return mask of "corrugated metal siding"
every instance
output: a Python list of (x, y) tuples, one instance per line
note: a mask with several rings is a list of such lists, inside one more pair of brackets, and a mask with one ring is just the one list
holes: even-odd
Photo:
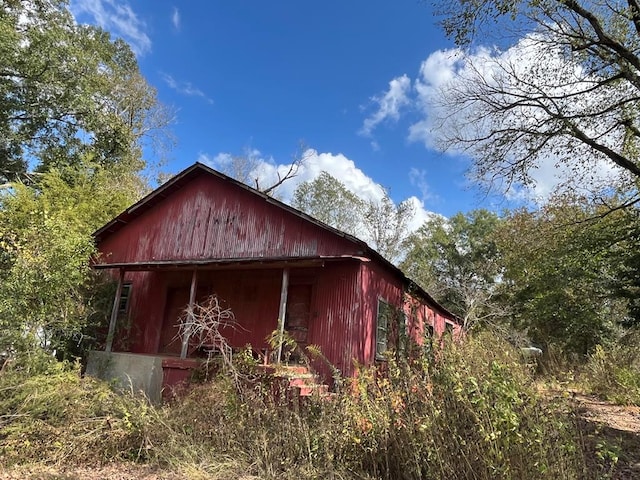
[[(366, 334), (363, 330), (363, 321), (359, 262), (347, 262), (342, 264), (329, 264), (319, 272), (315, 286), (315, 290), (309, 334), (309, 343), (318, 345), (327, 359), (345, 375), (352, 375), (354, 361), (363, 362), (363, 348), (367, 341)], [(330, 379), (330, 373), (328, 368), (319, 361), (314, 366)]]
[[(290, 276), (290, 285), (312, 284), (312, 298), (310, 309), (308, 343), (318, 345), (329, 361), (347, 375), (352, 375), (354, 361), (365, 362), (364, 350), (371, 341), (370, 322), (366, 322), (362, 315), (361, 302), (361, 280), (359, 263), (355, 261), (347, 261), (338, 264), (333, 263), (321, 268), (292, 269)], [(217, 294), (234, 313), (237, 323), (236, 327), (223, 330), (223, 334), (232, 346), (239, 347), (250, 344), (256, 349), (268, 348), (266, 338), (277, 326), (282, 273), (280, 269), (198, 271), (198, 290), (207, 294)], [(120, 350), (152, 354), (157, 353), (163, 324), (166, 328), (165, 312), (167, 292), (171, 289), (184, 289), (186, 293), (190, 287), (191, 272), (183, 271), (127, 273), (126, 280), (133, 281), (132, 299), (130, 306), (131, 326), (128, 346), (120, 342)], [(317, 362), (316, 366), (329, 380), (331, 371), (321, 362)]]
[(195, 179), (115, 233), (105, 236), (98, 246), (104, 257), (100, 261), (109, 263), (166, 260), (211, 259), (287, 256), (295, 257), (304, 256), (359, 254), (359, 246), (295, 215), (267, 202), (262, 198), (214, 176), (202, 176)]
[(367, 333), (367, 343), (364, 347), (364, 363), (369, 364), (373, 363), (375, 359), (376, 343), (376, 324), (378, 309), (378, 300), (380, 299), (398, 308), (402, 308), (402, 282), (396, 277), (380, 267), (373, 262), (362, 263), (361, 267), (363, 279), (363, 302), (364, 310), (363, 319), (366, 323), (365, 329)]
[[(365, 348), (365, 363), (372, 363), (375, 358), (375, 342), (378, 299), (381, 299), (396, 307), (407, 315), (407, 332), (410, 338), (419, 345), (423, 345), (427, 325), (433, 326), (435, 336), (441, 336), (445, 330), (445, 318), (454, 321), (448, 315), (444, 315), (438, 308), (416, 295), (412, 295), (408, 292), (404, 292), (403, 282), (390, 272), (373, 262), (361, 264), (364, 279), (363, 302), (363, 316), (369, 324), (364, 328), (368, 335), (368, 343)], [(397, 333), (392, 331), (390, 340), (395, 342)]]
[(408, 320), (407, 327), (409, 335), (418, 345), (422, 345), (426, 333), (426, 326), (432, 326), (434, 335), (440, 336), (445, 332), (445, 318), (454, 323), (450, 317), (438, 312), (434, 306), (416, 296), (409, 293), (405, 298), (405, 310)]
[[(223, 301), (226, 308), (231, 308), (235, 316), (238, 325), (221, 330), (233, 347), (241, 347), (248, 343), (259, 349), (266, 348), (266, 336), (276, 328), (279, 305), (281, 277), (281, 270), (253, 270), (231, 271), (198, 271), (198, 290), (202, 300), (206, 296), (215, 294)], [(178, 318), (166, 318), (166, 302), (167, 294), (170, 289), (183, 290), (187, 300), (191, 279), (191, 272), (173, 271), (128, 274), (127, 278), (135, 276), (132, 293), (132, 302), (130, 311), (132, 340), (125, 350), (137, 353), (158, 353), (162, 329), (178, 323)]]
[[(153, 345), (149, 347), (149, 341), (153, 342), (155, 318), (162, 315), (162, 310), (164, 306), (164, 291), (162, 283), (158, 284), (156, 276), (153, 272), (126, 272), (124, 282), (132, 285), (127, 313), (119, 316), (115, 339), (113, 347), (115, 351), (124, 351), (136, 353), (155, 352)], [(144, 323), (140, 319), (142, 310), (144, 314)]]

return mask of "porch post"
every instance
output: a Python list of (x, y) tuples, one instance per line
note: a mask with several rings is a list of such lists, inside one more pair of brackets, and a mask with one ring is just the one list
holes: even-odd
[(188, 308), (188, 319), (190, 323), (187, 328), (183, 333), (182, 346), (180, 358), (185, 359), (187, 355), (190, 336), (191, 334), (191, 323), (194, 318), (193, 308), (194, 306), (197, 289), (197, 269), (193, 268), (190, 291), (189, 303)]
[(281, 361), (282, 352), (284, 336), (284, 328), (286, 312), (287, 297), (288, 293), (289, 273), (289, 268), (284, 268), (283, 270), (281, 292), (280, 298), (279, 319), (278, 318), (279, 324), (279, 342), (277, 360), (278, 365)]
[(114, 299), (110, 320), (108, 332), (106, 341), (105, 352), (111, 352), (114, 338), (117, 319), (119, 311), (120, 297), (121, 297), (125, 271), (121, 268), (119, 272), (118, 282)]

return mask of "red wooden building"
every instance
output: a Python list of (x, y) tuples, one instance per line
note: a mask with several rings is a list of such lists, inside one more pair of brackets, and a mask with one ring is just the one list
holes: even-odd
[(187, 340), (183, 343), (177, 334), (179, 318), (187, 305), (214, 293), (234, 312), (237, 327), (223, 331), (230, 345), (240, 347), (251, 344), (255, 352), (266, 352), (269, 348), (266, 337), (279, 327), (278, 318), (286, 319), (284, 327), (301, 345), (316, 344), (330, 362), (348, 376), (353, 373), (355, 363), (367, 365), (383, 358), (383, 352), (402, 338), (410, 338), (420, 345), (428, 334), (440, 334), (447, 328), (458, 329), (456, 319), (393, 265), (359, 239), (334, 229), (293, 208), (201, 164), (197, 163), (178, 174), (94, 233), (100, 255), (93, 268), (110, 270), (119, 281), (106, 348), (107, 352), (125, 352), (163, 358), (164, 383), (172, 383), (166, 370), (179, 364), (179, 359), (197, 355)]

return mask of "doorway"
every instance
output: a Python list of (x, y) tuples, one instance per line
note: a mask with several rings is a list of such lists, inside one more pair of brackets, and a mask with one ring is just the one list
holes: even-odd
[(285, 322), (285, 329), (298, 344), (300, 348), (304, 349), (308, 344), (308, 340), (309, 320), (311, 315), (312, 284), (293, 284), (289, 286), (288, 292)]

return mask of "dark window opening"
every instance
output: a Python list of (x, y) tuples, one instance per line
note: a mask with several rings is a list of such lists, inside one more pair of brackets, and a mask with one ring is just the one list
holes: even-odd
[(118, 313), (123, 315), (127, 313), (129, 308), (130, 299), (132, 290), (132, 283), (124, 283), (122, 286), (121, 292), (119, 300)]
[(454, 331), (454, 325), (450, 323), (446, 322), (445, 325), (445, 334), (452, 335), (453, 335)]
[(384, 355), (388, 349), (389, 331), (394, 313), (394, 308), (389, 304), (380, 298), (378, 301), (378, 306), (376, 330), (376, 359), (380, 360), (384, 359)]

